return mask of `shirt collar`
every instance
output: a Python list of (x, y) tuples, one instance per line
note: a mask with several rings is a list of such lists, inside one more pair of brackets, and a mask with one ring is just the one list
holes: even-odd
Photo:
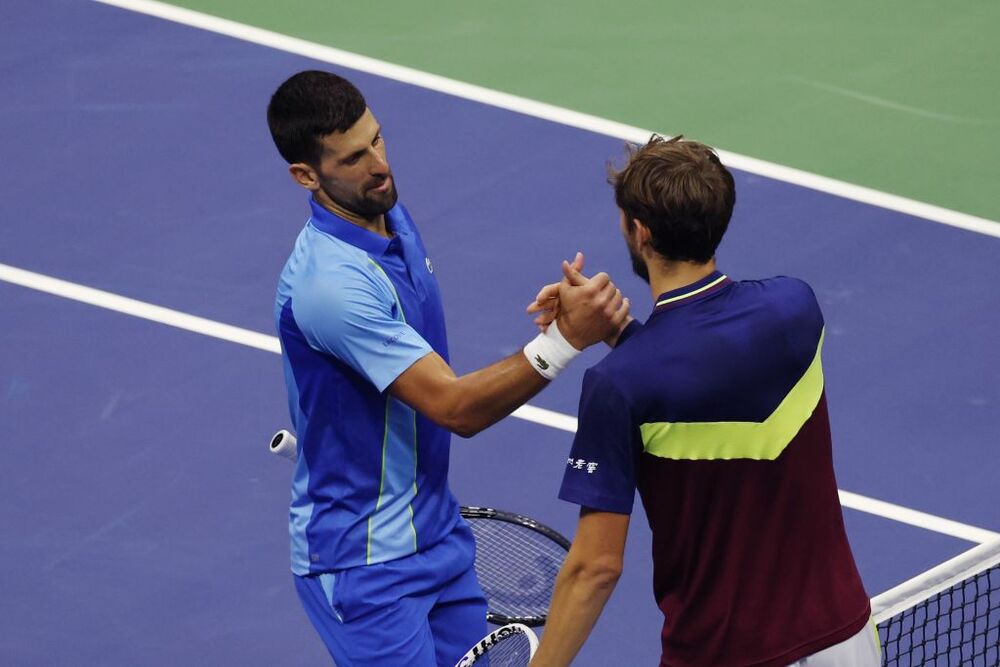
[[(387, 251), (395, 238), (386, 238), (376, 233), (363, 228), (333, 213), (314, 200), (310, 198), (311, 216), (311, 221), (316, 228), (366, 252), (373, 255), (384, 255)], [(398, 203), (386, 215), (387, 230), (406, 236), (409, 232), (405, 213)]]
[(657, 298), (654, 313), (667, 310), (702, 299), (721, 290), (733, 281), (717, 270), (707, 276), (691, 284), (662, 294)]

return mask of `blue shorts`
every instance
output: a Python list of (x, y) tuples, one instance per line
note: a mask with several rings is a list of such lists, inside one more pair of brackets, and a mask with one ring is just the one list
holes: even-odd
[(486, 635), (486, 603), (474, 569), (475, 541), (467, 524), (461, 520), (449, 536), (429, 549), (400, 559), (321, 574), (295, 577), (296, 588), (306, 612), (338, 667), (433, 667), (453, 667), (466, 651)]

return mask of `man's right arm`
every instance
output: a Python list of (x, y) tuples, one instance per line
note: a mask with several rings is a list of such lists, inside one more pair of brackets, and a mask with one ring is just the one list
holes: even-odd
[(545, 633), (536, 654), (530, 663), (531, 667), (565, 667), (570, 665), (588, 637), (614, 589), (623, 570), (624, 551), (630, 519), (629, 515), (581, 508), (581, 514), (571, 548), (557, 576)]
[[(536, 371), (523, 352), (519, 352), (491, 365), (459, 377), (440, 356), (433, 352), (420, 359), (397, 377), (387, 388), (390, 393), (436, 423), (464, 437), (470, 437), (508, 415), (547, 385), (549, 380)], [(567, 264), (562, 309), (558, 322), (565, 340), (578, 350), (606, 339), (613, 331), (617, 332), (628, 315), (628, 305), (606, 274), (598, 274), (588, 280)]]
[(598, 369), (592, 368), (584, 375), (578, 414), (579, 421), (558, 497), (581, 506), (580, 520), (570, 550), (557, 578), (545, 630), (538, 651), (530, 664), (534, 667), (563, 667), (570, 664), (589, 635), (612, 592), (622, 571), (624, 550), (635, 494), (637, 453), (640, 447), (629, 401), (614, 381)]
[(441, 356), (432, 352), (416, 362), (399, 376), (389, 387), (390, 393), (436, 423), (463, 437), (470, 437), (508, 415), (546, 386), (550, 382), (533, 368), (523, 353), (519, 352), (491, 365), (458, 378)]

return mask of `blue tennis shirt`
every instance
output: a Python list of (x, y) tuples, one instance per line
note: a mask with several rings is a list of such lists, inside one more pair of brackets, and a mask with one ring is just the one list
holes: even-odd
[(458, 505), (447, 485), (450, 433), (389, 395), (385, 389), (407, 368), (432, 351), (448, 359), (443, 310), (433, 268), (414, 223), (402, 205), (397, 205), (385, 215), (392, 239), (384, 238), (340, 218), (313, 201), (311, 217), (299, 236), (279, 279), (274, 313), (282, 351), (291, 418), (296, 428), (299, 450), (293, 480), (290, 513), (291, 563), (294, 574), (305, 575), (397, 559), (432, 546), (449, 534), (459, 520)]

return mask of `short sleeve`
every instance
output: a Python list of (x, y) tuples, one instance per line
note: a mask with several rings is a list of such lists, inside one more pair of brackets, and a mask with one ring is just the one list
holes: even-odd
[(773, 299), (783, 308), (784, 319), (789, 322), (811, 327), (816, 330), (824, 328), (824, 319), (818, 299), (812, 287), (801, 279), (784, 276), (779, 276), (769, 281), (776, 286)]
[(628, 404), (616, 387), (592, 367), (586, 372), (582, 387), (578, 419), (578, 429), (572, 446), (559, 495), (561, 499), (598, 510), (626, 514), (632, 511), (636, 486), (637, 432), (632, 421)]
[(433, 351), (431, 347), (403, 318), (388, 279), (356, 266), (346, 267), (341, 266), (329, 274), (317, 274), (312, 282), (293, 296), (292, 308), (296, 323), (311, 347), (336, 357), (369, 381), (381, 392), (416, 361)]

